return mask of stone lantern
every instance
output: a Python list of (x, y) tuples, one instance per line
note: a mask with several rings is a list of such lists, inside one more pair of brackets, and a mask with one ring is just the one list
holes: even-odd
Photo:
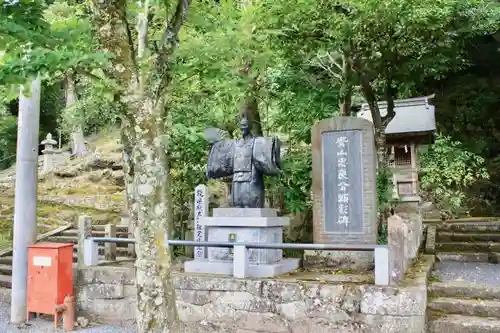
[(43, 173), (47, 172), (51, 170), (53, 166), (53, 154), (58, 153), (54, 150), (53, 146), (58, 142), (53, 139), (51, 134), (49, 133), (48, 133), (45, 140), (42, 141), (41, 144), (44, 145), (44, 150), (41, 152), (44, 154), (43, 167)]

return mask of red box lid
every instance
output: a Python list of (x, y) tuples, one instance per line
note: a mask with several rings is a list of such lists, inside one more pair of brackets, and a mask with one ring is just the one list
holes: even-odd
[(56, 249), (68, 247), (71, 246), (72, 248), (74, 244), (72, 243), (36, 243), (38, 244), (33, 244), (28, 246), (28, 248), (43, 248)]

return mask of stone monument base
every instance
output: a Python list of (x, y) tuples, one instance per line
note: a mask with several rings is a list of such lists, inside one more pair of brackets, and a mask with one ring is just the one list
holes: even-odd
[[(207, 241), (221, 243), (239, 243), (254, 244), (265, 243), (269, 244), (282, 243), (283, 235), (283, 227), (289, 224), (289, 218), (277, 216), (276, 210), (264, 208), (218, 208), (213, 210), (213, 217), (204, 217), (199, 220), (204, 229)], [(272, 277), (292, 271), (300, 266), (301, 259), (283, 259), (281, 249), (262, 249), (254, 248), (248, 249), (246, 255), (235, 256), (234, 248), (212, 248), (208, 247), (206, 258), (199, 258), (184, 263), (185, 272), (233, 275), (240, 275), (235, 271), (234, 264), (243, 265), (245, 271), (244, 275), (251, 277)]]
[[(274, 264), (254, 264), (250, 263), (248, 266), (248, 277), (260, 278), (273, 277), (290, 272), (300, 267), (300, 259), (283, 259)], [(211, 261), (207, 260), (195, 260), (184, 262), (184, 271), (188, 273), (201, 273), (212, 274), (233, 275), (233, 267), (234, 265), (232, 261)]]

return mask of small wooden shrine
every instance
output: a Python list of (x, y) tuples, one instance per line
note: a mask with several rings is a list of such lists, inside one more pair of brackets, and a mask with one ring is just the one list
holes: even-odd
[[(434, 105), (429, 104), (429, 99), (433, 99), (434, 95), (431, 96), (397, 100), (395, 102), (395, 116), (392, 121), (388, 124), (385, 131), (386, 135), (387, 148), (389, 153), (389, 164), (393, 173), (393, 180), (394, 186), (393, 199), (405, 202), (420, 202), (418, 172), (420, 167), (419, 156), (419, 151), (421, 147), (432, 143), (436, 129), (435, 112)], [(357, 116), (373, 121), (368, 104), (363, 104)], [(387, 102), (379, 102), (379, 107), (382, 117), (387, 114)]]

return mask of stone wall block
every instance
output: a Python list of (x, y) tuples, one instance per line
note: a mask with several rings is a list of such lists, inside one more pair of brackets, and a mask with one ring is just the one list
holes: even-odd
[(361, 313), (365, 314), (380, 315), (403, 316), (424, 316), (426, 311), (427, 303), (427, 291), (425, 286), (404, 288), (390, 287), (366, 286), (363, 292), (361, 302)]
[(356, 317), (362, 322), (371, 329), (365, 332), (389, 333), (426, 333), (426, 316), (395, 316), (363, 314)]
[(124, 289), (124, 284), (120, 283), (110, 284), (106, 284), (103, 283), (99, 284), (90, 284), (86, 286), (86, 297), (94, 299), (109, 299), (107, 300), (121, 299), (125, 298)]
[(257, 296), (261, 296), (261, 288), (262, 282), (257, 280), (245, 280), (229, 277), (199, 276), (195, 276), (187, 274), (180, 274), (173, 277), (173, 282), (176, 289), (199, 290), (224, 291), (245, 291)]

